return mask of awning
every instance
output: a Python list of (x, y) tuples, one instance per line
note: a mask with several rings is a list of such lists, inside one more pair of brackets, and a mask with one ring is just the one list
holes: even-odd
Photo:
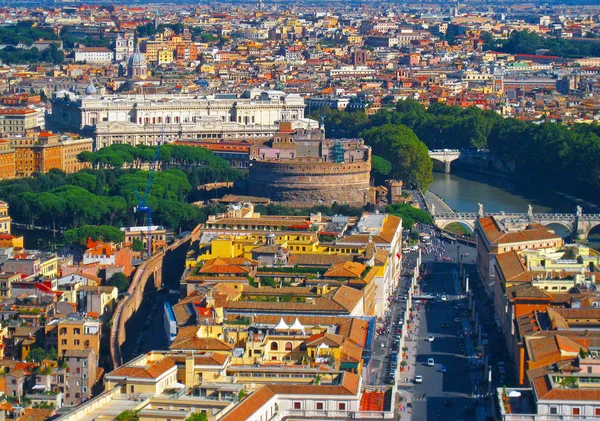
[(46, 385), (36, 385), (31, 389), (35, 390), (39, 390), (44, 391), (48, 388), (47, 387)]

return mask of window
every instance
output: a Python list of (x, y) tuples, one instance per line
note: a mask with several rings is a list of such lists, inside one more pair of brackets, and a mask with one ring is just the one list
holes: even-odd
[(572, 410), (572, 415), (580, 415), (581, 413), (581, 408), (579, 407), (573, 407)]
[(80, 345), (80, 340), (76, 339), (74, 341), (75, 346), (76, 345)]
[(286, 342), (285, 346), (285, 350), (288, 351), (292, 351), (292, 343), (290, 342)]
[(293, 409), (298, 410), (302, 409), (301, 408), (301, 402), (293, 402)]
[(346, 410), (346, 403), (342, 403), (344, 402), (338, 404), (338, 409), (341, 410)]
[(323, 402), (317, 402), (316, 405), (316, 409), (318, 410), (322, 410), (324, 409), (324, 405)]
[(271, 342), (271, 346), (270, 347), (271, 351), (276, 351), (278, 350), (278, 346), (277, 342)]
[(65, 339), (64, 338), (61, 342), (62, 345), (67, 345), (67, 340)]
[(596, 407), (594, 410), (594, 415), (600, 415), (600, 407)]

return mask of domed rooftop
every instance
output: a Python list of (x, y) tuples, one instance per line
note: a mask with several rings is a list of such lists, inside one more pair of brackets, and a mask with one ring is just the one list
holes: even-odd
[(142, 79), (146, 79), (148, 70), (147, 63), (145, 57), (139, 50), (139, 46), (136, 46), (134, 53), (129, 57), (127, 67), (127, 73), (129, 78)]
[(90, 84), (86, 89), (85, 93), (87, 94), (85, 95), (93, 95), (97, 94), (97, 90), (95, 86), (91, 83)]
[(140, 52), (138, 48), (136, 48), (134, 52), (129, 58), (128, 63), (129, 66), (145, 66), (146, 64), (146, 60), (144, 55)]

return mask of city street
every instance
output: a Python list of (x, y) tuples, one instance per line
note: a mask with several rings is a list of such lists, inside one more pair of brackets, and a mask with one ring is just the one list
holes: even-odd
[[(417, 420), (454, 419), (475, 420), (474, 400), (471, 396), (473, 388), (470, 372), (469, 360), (464, 354), (458, 334), (463, 331), (463, 317), (454, 311), (454, 306), (465, 301), (456, 298), (459, 292), (454, 278), (456, 265), (451, 263), (432, 263), (432, 276), (425, 279), (421, 293), (426, 294), (446, 294), (447, 301), (433, 301), (425, 305), (421, 304), (421, 309), (418, 313), (420, 324), (418, 336), (408, 343), (411, 348), (416, 346), (417, 354), (415, 370), (411, 367), (407, 375), (412, 381), (417, 374), (423, 376), (423, 383), (413, 385), (412, 419)], [(434, 358), (434, 367), (427, 365), (429, 358)], [(433, 343), (428, 341), (429, 334), (434, 337)], [(442, 374), (442, 366), (446, 367), (446, 372)]]
[[(422, 256), (423, 262), (420, 280), (414, 292), (414, 296), (434, 296), (429, 300), (414, 299), (410, 316), (412, 322), (403, 328), (408, 329), (406, 364), (406, 369), (398, 375), (397, 389), (401, 396), (398, 412), (401, 419), (420, 420), (485, 420), (490, 411), (489, 402), (481, 397), (488, 391), (483, 359), (477, 357), (483, 350), (477, 330), (473, 328), (472, 314), (468, 307), (468, 300), (461, 286), (456, 261), (460, 260), (468, 275), (472, 286), (479, 287), (474, 261), (475, 247), (440, 240), (428, 226), (423, 231), (431, 236), (431, 243), (424, 248)], [(501, 344), (493, 318), (493, 312), (483, 310), (490, 305), (481, 289), (475, 288), (477, 307), (485, 314), (479, 314), (482, 325), (482, 336)], [(380, 336), (379, 341), (387, 340), (385, 348), (380, 352), (388, 356), (377, 379), (386, 380), (390, 354), (387, 350), (394, 334)], [(397, 320), (406, 305), (406, 300), (399, 299), (391, 315), (391, 320)], [(402, 278), (399, 289), (399, 296), (407, 294), (410, 278)], [(404, 267), (409, 269), (415, 260), (417, 253), (405, 254)], [(495, 348), (490, 355), (492, 364), (503, 351), (502, 345)], [(507, 380), (494, 373), (494, 386)], [(422, 376), (422, 383), (415, 383), (415, 376)], [(429, 358), (433, 358), (433, 366), (428, 365)]]

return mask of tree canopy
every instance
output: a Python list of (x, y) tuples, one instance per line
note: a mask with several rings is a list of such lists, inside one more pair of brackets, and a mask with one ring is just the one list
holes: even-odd
[(393, 178), (399, 179), (408, 185), (426, 189), (433, 180), (432, 175), (432, 162), (429, 156), (427, 146), (422, 142), (418, 138), (412, 130), (404, 125), (384, 124), (384, 125), (367, 129), (361, 132), (359, 136), (365, 139), (365, 142), (373, 148), (374, 153), (387, 156), (392, 159), (392, 174)]
[[(144, 225), (145, 214), (132, 211), (138, 203), (135, 191), (143, 196), (149, 179), (150, 171), (141, 169), (143, 164), (154, 161), (155, 148), (115, 145), (95, 152), (80, 154), (80, 160), (96, 163), (97, 169), (86, 169), (69, 175), (57, 170), (52, 170), (46, 174), (36, 174), (27, 178), (0, 181), (0, 198), (9, 204), (11, 216), (17, 222), (38, 226), (44, 226), (54, 230), (66, 230), (82, 228), (89, 225), (98, 226), (121, 226)], [(245, 176), (244, 172), (229, 167), (228, 163), (205, 149), (184, 146), (164, 145), (160, 152), (160, 167), (164, 170), (155, 172), (146, 203), (153, 209), (153, 222), (175, 230), (188, 230), (206, 219), (209, 211), (214, 212), (215, 208), (201, 209), (187, 203), (196, 200), (196, 187), (207, 182), (232, 181)], [(74, 230), (69, 235), (69, 241), (84, 242), (88, 237), (86, 229), (86, 235)], [(122, 168), (126, 162), (129, 168)]]
[(386, 211), (391, 214), (402, 217), (403, 229), (411, 229), (415, 223), (432, 224), (432, 218), (427, 212), (420, 209), (414, 207), (408, 204), (394, 204), (386, 206)]
[(125, 274), (121, 272), (116, 272), (118, 273), (113, 274), (108, 281), (108, 285), (112, 286), (117, 287), (119, 293), (126, 292), (129, 286), (129, 280)]
[(119, 228), (105, 225), (96, 226), (94, 225), (88, 225), (73, 229), (65, 231), (64, 236), (65, 240), (69, 243), (79, 243), (83, 245), (87, 243), (88, 237), (94, 241), (102, 240), (102, 241), (118, 243), (122, 242), (124, 238), (124, 235)]
[[(360, 112), (347, 112), (335, 110), (320, 110), (311, 116), (318, 118), (323, 114), (328, 136), (333, 137), (342, 132), (347, 137), (363, 136), (372, 147), (375, 155), (384, 157), (394, 164), (393, 176), (397, 175), (397, 170), (410, 171), (412, 162), (401, 164), (396, 154), (408, 152), (398, 148), (382, 149), (390, 139), (405, 136), (410, 139), (409, 143), (416, 147), (413, 135), (395, 127), (403, 125), (410, 128), (429, 149), (462, 149), (467, 148), (488, 149), (503, 163), (504, 167), (512, 169), (516, 175), (525, 177), (529, 180), (558, 188), (577, 189), (580, 194), (591, 196), (600, 192), (600, 162), (596, 158), (600, 150), (600, 124), (575, 124), (571, 126), (549, 122), (525, 122), (512, 118), (504, 118), (495, 112), (474, 107), (464, 108), (435, 103), (426, 108), (416, 100), (398, 100), (395, 110), (383, 110), (370, 117), (363, 113), (362, 117), (355, 118)], [(418, 171), (412, 177), (420, 176)]]

